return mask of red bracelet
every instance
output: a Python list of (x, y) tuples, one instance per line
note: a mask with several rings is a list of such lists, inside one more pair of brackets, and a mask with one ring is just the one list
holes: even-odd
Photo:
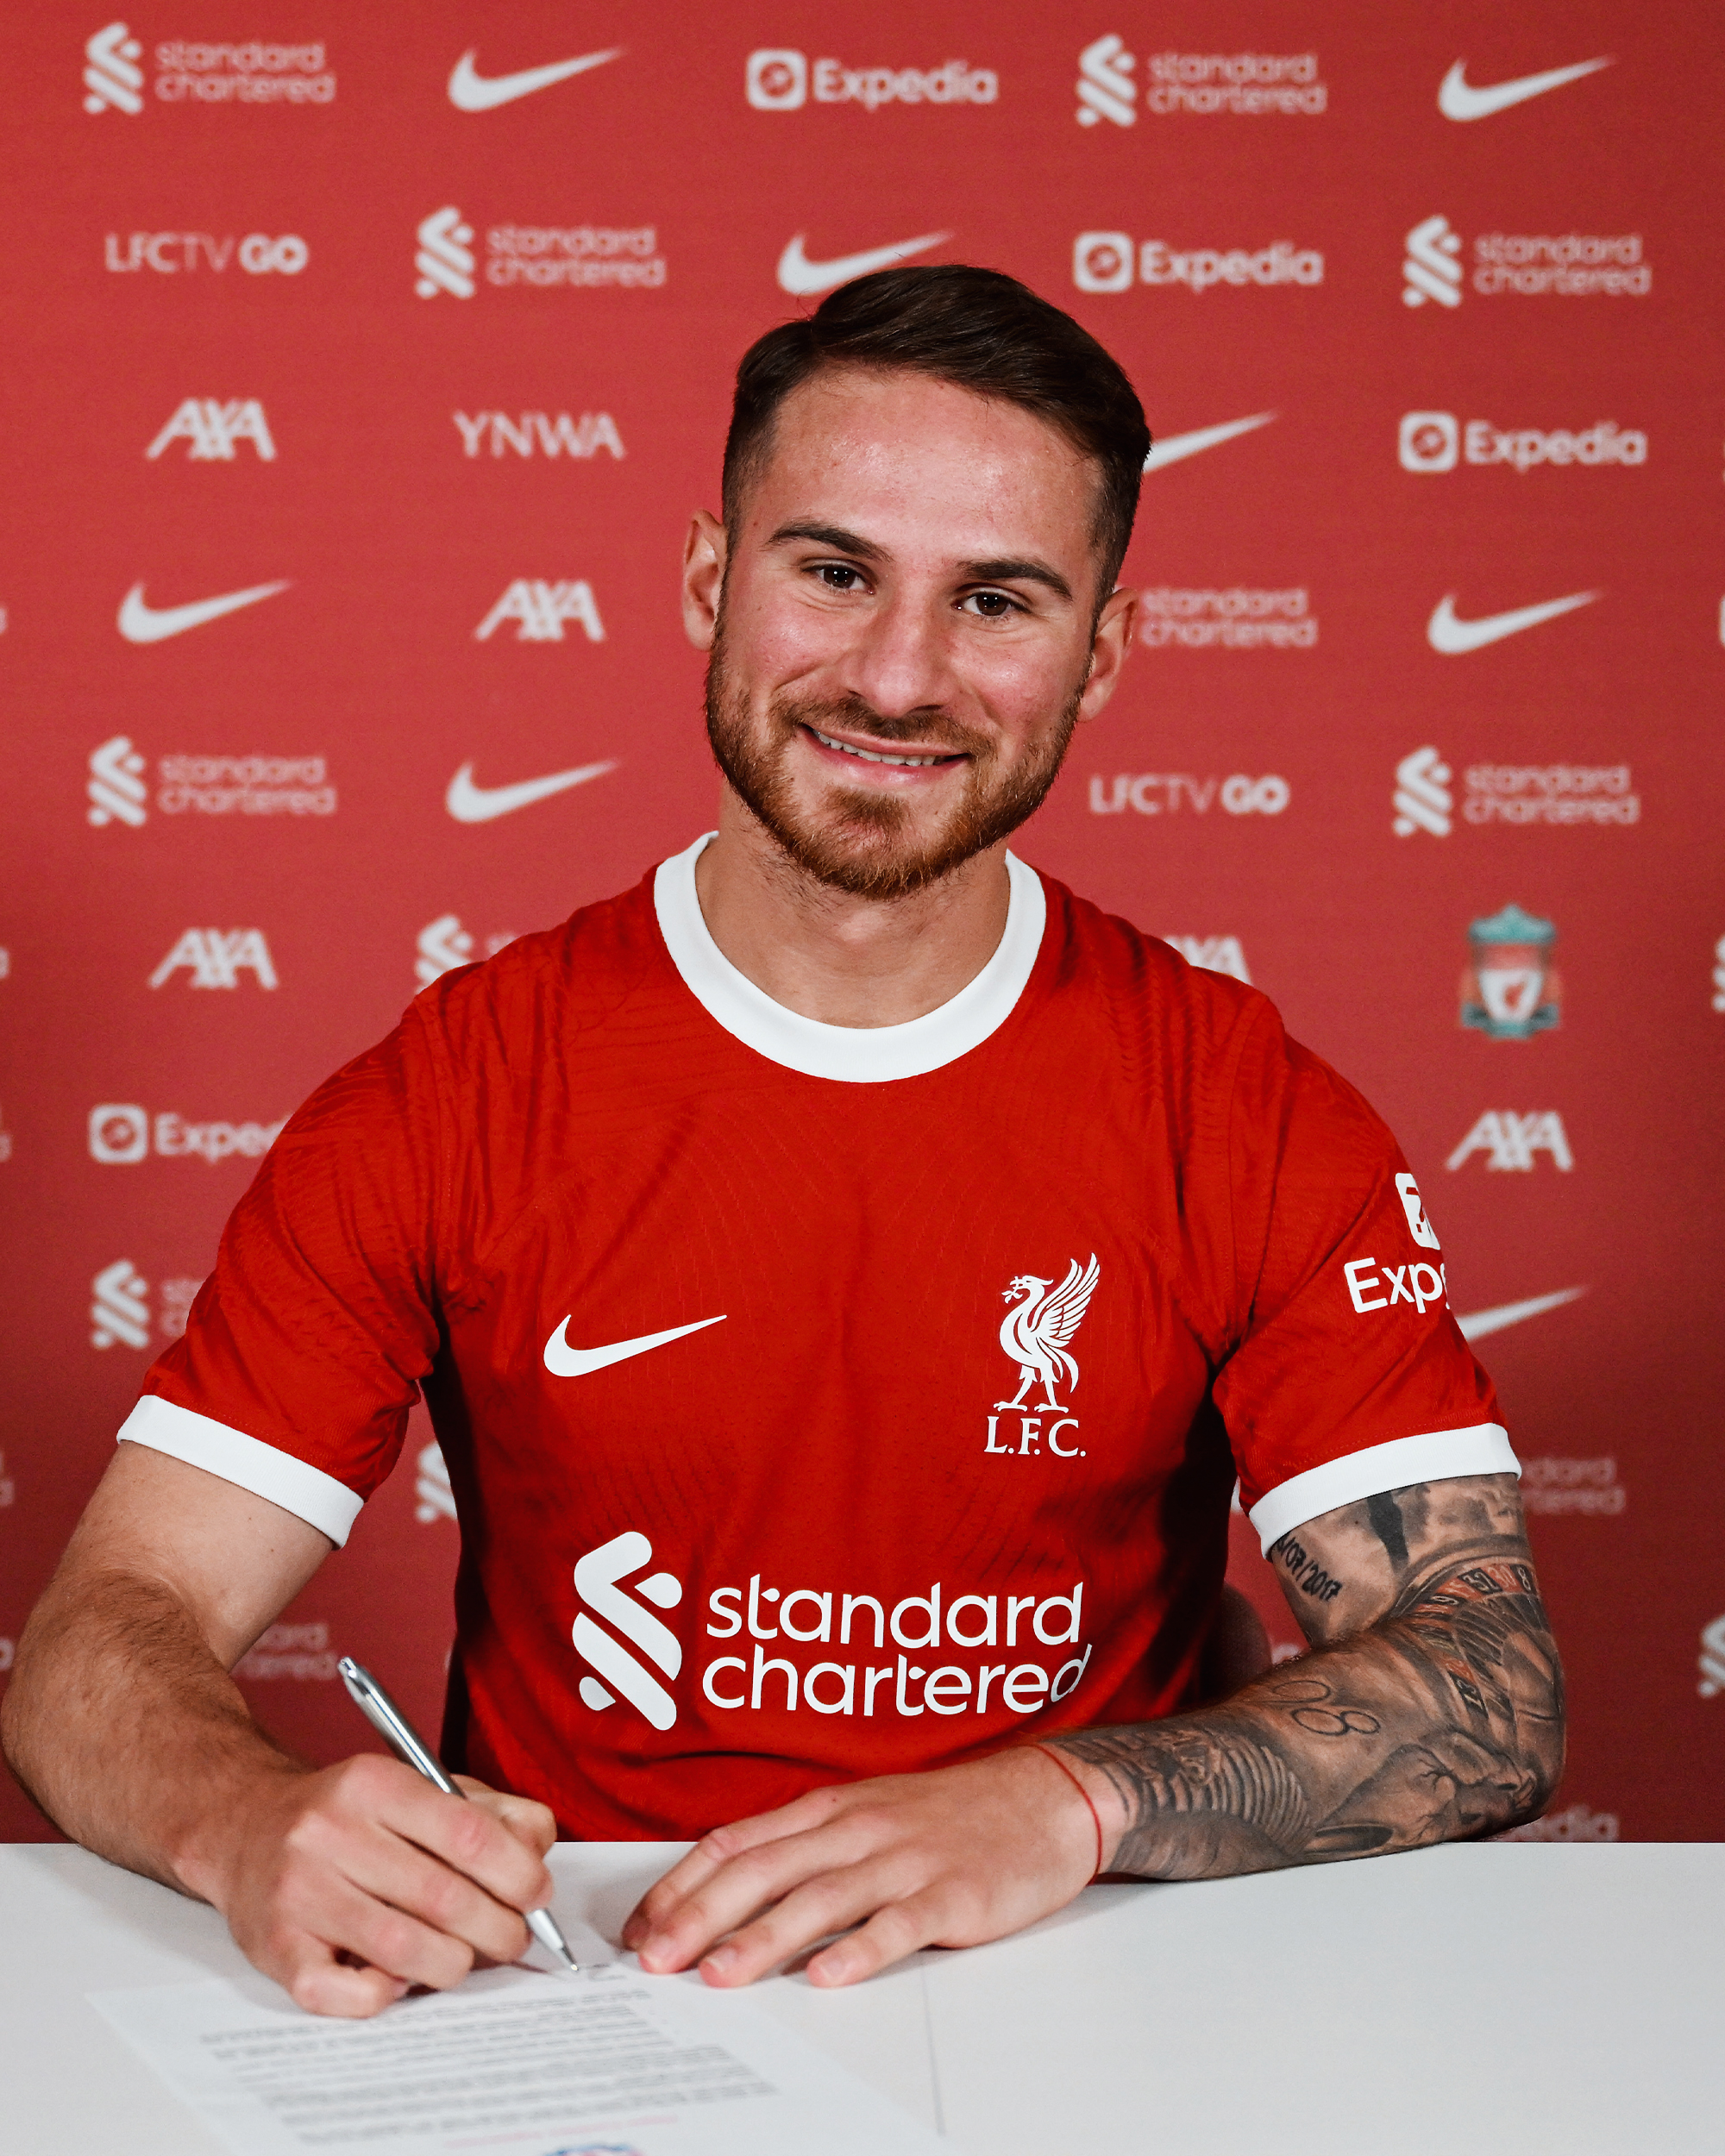
[(1091, 1814), (1096, 1833), (1096, 1863), (1092, 1876), (1092, 1881), (1101, 1874), (1104, 1842), (1102, 1825), (1095, 1803), (1080, 1779), (1057, 1754), (1044, 1744), (1034, 1743), (1026, 1748), (1040, 1750), (1065, 1774), (1079, 1791)]

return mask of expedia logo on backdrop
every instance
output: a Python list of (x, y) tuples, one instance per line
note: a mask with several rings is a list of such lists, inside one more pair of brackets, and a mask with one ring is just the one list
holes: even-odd
[(927, 69), (875, 66), (854, 68), (834, 58), (818, 58), (812, 63), (803, 52), (792, 48), (758, 48), (747, 57), (744, 84), (746, 102), (757, 111), (799, 111), (811, 101), (821, 105), (858, 104), (870, 114), (889, 104), (910, 105), (993, 104), (999, 97), (999, 77), (991, 68), (972, 68), (967, 60), (953, 59)]

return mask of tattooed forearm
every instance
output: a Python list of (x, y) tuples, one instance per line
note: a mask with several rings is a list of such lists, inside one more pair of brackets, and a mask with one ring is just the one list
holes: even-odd
[(1316, 1557), (1309, 1554), (1302, 1543), (1289, 1534), (1273, 1546), (1270, 1557), (1286, 1570), (1290, 1583), (1304, 1595), (1326, 1602), (1333, 1601), (1342, 1590), (1344, 1583), (1327, 1570)]
[[(1277, 1545), (1274, 1555), (1309, 1632), (1333, 1643), (1262, 1678), (1214, 1708), (1154, 1723), (1077, 1733), (1047, 1740), (1106, 1779), (1120, 1831), (1107, 1868), (1168, 1879), (1208, 1877), (1389, 1851), (1500, 1830), (1538, 1814), (1553, 1790), (1562, 1764), (1562, 1673), (1527, 1549), (1506, 1478), (1462, 1478), (1453, 1485), (1420, 1486), (1326, 1516)], [(1366, 1534), (1393, 1573), (1371, 1591), (1377, 1606), (1364, 1623), (1338, 1633), (1321, 1579), (1345, 1591), (1337, 1560)]]

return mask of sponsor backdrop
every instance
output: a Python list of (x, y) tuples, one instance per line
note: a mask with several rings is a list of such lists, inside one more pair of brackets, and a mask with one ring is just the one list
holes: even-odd
[[(1129, 676), (1019, 843), (1028, 859), (1278, 1001), (1292, 1028), (1363, 1087), (1401, 1135), (1443, 1243), (1448, 1296), (1501, 1384), (1573, 1688), (1574, 1748), (1547, 1837), (1704, 1838), (1725, 1824), (1725, 1574), (1719, 1564), (1721, 1044), (1725, 1043), (1721, 392), (1716, 368), (1721, 53), (1700, 7), (1085, 3), (1077, 12), (1020, 5), (353, 5), (353, 0), (129, 0), (122, 19), (63, 3), (12, 12), (0, 75), (4, 131), (20, 153), (3, 266), (13, 357), (0, 663), (7, 685), (1, 1116), (9, 1341), (0, 1457), (0, 1669), (159, 1348), (179, 1331), (227, 1213), (292, 1106), (438, 975), (629, 883), (711, 822), (715, 790), (674, 583), (689, 510), (715, 505), (731, 366), (752, 337), (848, 277), (899, 260), (996, 265), (1074, 311), (1132, 370), (1157, 438), (1127, 574), (1145, 599)], [(360, 1747), (333, 1660), (352, 1649), (436, 1726), (456, 1537), (447, 1475), (420, 1420), (401, 1466), (353, 1538), (239, 1672), (272, 1725), (318, 1758)], [(1430, 1266), (1353, 1270), (1360, 1334), (1445, 1285)], [(1240, 1520), (1234, 1570), (1290, 1653), (1299, 1635)], [(0, 1835), (47, 1832), (9, 1783)]]

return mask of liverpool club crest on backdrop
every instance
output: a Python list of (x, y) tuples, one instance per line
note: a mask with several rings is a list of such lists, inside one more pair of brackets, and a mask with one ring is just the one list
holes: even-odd
[(1550, 961), (1557, 937), (1556, 925), (1510, 903), (1495, 916), (1474, 920), (1470, 925), (1470, 962), (1462, 981), (1459, 1020), (1462, 1026), (1479, 1030), (1496, 1039), (1524, 1040), (1559, 1025), (1561, 982)]

